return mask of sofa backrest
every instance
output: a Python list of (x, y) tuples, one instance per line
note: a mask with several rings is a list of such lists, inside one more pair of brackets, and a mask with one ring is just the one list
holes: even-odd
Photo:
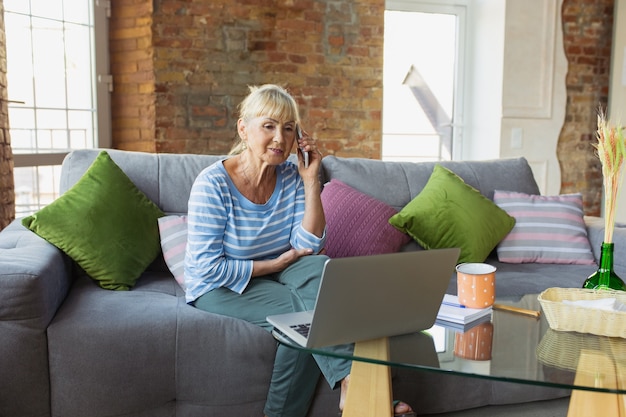
[[(106, 149), (108, 153), (116, 164), (126, 173), (133, 183), (167, 214), (182, 214), (187, 213), (187, 206), (191, 188), (196, 177), (205, 168), (219, 160), (229, 157), (224, 155), (213, 155), (152, 153)], [(73, 186), (83, 175), (103, 149), (83, 149), (73, 151), (63, 160), (60, 183), (60, 192), (63, 193)], [(289, 158), (295, 160), (295, 154)]]
[[(188, 199), (193, 182), (201, 170), (226, 156), (219, 155), (173, 154), (161, 154), (115, 150), (107, 150), (112, 159), (120, 166), (138, 188), (142, 191), (166, 213), (186, 213)], [(324, 183), (335, 178), (394, 207), (399, 210), (422, 190), (429, 178), (436, 162), (390, 162), (358, 158), (347, 158), (327, 156), (323, 159), (321, 176)], [(523, 192), (530, 194), (539, 194), (539, 190), (527, 161), (523, 158), (481, 161), (448, 161), (439, 163), (450, 169), (491, 200), (495, 189)], [(86, 149), (71, 152), (64, 160), (61, 173), (60, 192), (65, 192), (78, 181), (95, 159), (101, 150), (97, 149)]]
[(455, 161), (433, 162), (392, 162), (359, 158), (344, 158), (332, 156), (328, 156), (323, 159), (323, 168), (322, 177), (325, 182), (336, 179), (388, 204), (398, 210), (402, 208), (424, 188), (436, 164), (446, 167), (461, 177), (465, 182), (478, 190), (489, 199), (493, 199), (494, 190), (516, 191), (531, 194), (541, 194), (526, 158), (517, 158), (476, 161)]
[[(115, 163), (121, 167), (135, 185), (166, 213), (186, 213), (188, 199), (193, 182), (201, 170), (225, 157), (214, 155), (170, 154), (160, 154), (106, 149)], [(60, 193), (65, 192), (78, 181), (100, 153), (101, 149), (74, 150), (65, 159), (62, 166), (60, 185)]]

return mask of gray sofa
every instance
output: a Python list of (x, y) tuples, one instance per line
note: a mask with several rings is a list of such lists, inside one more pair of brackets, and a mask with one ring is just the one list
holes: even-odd
[[(145, 272), (131, 291), (110, 291), (99, 288), (56, 248), (25, 228), (17, 220), (0, 232), (0, 417), (38, 416), (83, 417), (128, 416), (143, 417), (176, 416), (261, 416), (271, 372), (276, 343), (269, 333), (244, 321), (203, 312), (185, 304), (184, 295), (160, 257)], [(568, 395), (567, 391), (542, 388), (432, 373), (394, 370), (394, 392), (421, 413), (435, 413), (494, 404), (518, 403)], [(166, 213), (185, 213), (190, 187), (200, 170), (217, 160), (218, 156), (157, 154), (110, 150), (110, 155), (140, 189)], [(323, 160), (323, 181), (336, 178), (399, 209), (419, 193), (432, 172), (434, 163), (397, 163), (358, 159), (346, 159), (329, 156)], [(498, 295), (520, 295), (538, 292), (550, 286), (578, 287), (596, 266), (580, 266), (533, 264), (501, 264), (493, 257), (488, 260), (497, 266)], [(524, 158), (492, 161), (443, 163), (490, 199), (495, 189), (539, 193), (530, 169)], [(70, 188), (82, 175), (98, 154), (98, 150), (82, 150), (71, 153), (64, 162), (60, 187), (62, 192)], [(320, 382), (310, 416), (337, 415), (338, 393)], [(604, 223), (598, 218), (587, 218), (588, 231), (594, 253), (598, 256)], [(626, 277), (626, 257), (619, 252), (615, 255), (617, 272)], [(616, 233), (616, 249), (621, 252), (626, 246), (626, 233), (619, 227)], [(449, 291), (455, 293), (456, 287), (452, 276)]]

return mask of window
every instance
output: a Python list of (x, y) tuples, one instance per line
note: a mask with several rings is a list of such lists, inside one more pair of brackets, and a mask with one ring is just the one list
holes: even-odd
[(414, 0), (387, 0), (385, 14), (383, 100), (383, 136), (382, 151), (384, 160), (417, 161), (433, 161), (459, 159), (462, 113), (462, 70), (464, 43), (465, 7), (451, 4)]
[[(101, 134), (109, 129), (108, 112), (102, 112), (105, 117), (99, 117), (98, 106), (108, 109), (108, 86), (97, 82), (98, 74), (107, 74), (108, 65), (106, 37), (106, 3), (81, 0), (4, 0), (7, 53), (7, 85), (9, 101), (9, 118), (11, 141), (15, 164), (16, 217), (21, 217), (35, 211), (57, 198), (61, 161), (73, 149), (107, 146), (111, 140)], [(102, 22), (103, 33), (96, 36), (95, 22)], [(104, 59), (97, 59), (100, 52)]]

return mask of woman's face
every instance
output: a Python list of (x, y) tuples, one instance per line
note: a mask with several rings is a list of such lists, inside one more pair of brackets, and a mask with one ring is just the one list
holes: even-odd
[(294, 121), (283, 122), (267, 116), (261, 116), (245, 121), (241, 118), (238, 122), (238, 129), (240, 137), (246, 142), (248, 150), (258, 159), (270, 165), (279, 165), (287, 159), (293, 147), (295, 140), (296, 125)]

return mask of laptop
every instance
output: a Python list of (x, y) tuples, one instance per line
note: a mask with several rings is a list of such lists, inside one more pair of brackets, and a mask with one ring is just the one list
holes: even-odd
[(449, 248), (366, 256), (329, 259), (325, 264), (314, 310), (267, 316), (267, 321), (274, 326), (274, 333), (279, 337), (286, 337), (305, 348), (317, 348), (421, 331), (433, 326), (444, 295), (447, 289), (460, 253), (459, 248)]

